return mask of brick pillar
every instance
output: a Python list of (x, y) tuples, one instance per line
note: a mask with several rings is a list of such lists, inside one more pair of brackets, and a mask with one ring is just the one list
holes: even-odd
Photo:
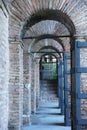
[(8, 14), (6, 10), (2, 1), (3, 0), (0, 0), (0, 130), (8, 130), (8, 87), (9, 71), (9, 51), (8, 36)]
[(12, 42), (14, 43), (10, 43), (10, 51), (9, 49), (10, 53), (10, 72), (9, 87), (9, 97), (10, 101), (9, 106), (10, 111), (9, 112), (9, 128), (10, 130), (14, 129), (17, 130), (21, 130), (22, 124), (23, 107), (23, 50), (20, 44), (20, 42)]
[(31, 70), (32, 68), (31, 77), (32, 75), (31, 80), (31, 112), (34, 113), (36, 112), (36, 85), (35, 80), (36, 82), (36, 75), (35, 77), (36, 72), (34, 71), (36, 71), (35, 67), (36, 63), (34, 59), (32, 59), (32, 63)]
[(40, 94), (40, 79), (39, 75), (40, 77), (39, 68), (39, 60), (37, 60), (36, 65), (36, 69), (35, 67), (36, 73), (36, 103), (37, 109), (39, 106)]
[(24, 63), (23, 61), (24, 73), (23, 77), (24, 75), (24, 82), (23, 97), (23, 124), (30, 124), (30, 120), (31, 110), (31, 56), (30, 58), (29, 54), (24, 53), (23, 57), (24, 61), (23, 59)]

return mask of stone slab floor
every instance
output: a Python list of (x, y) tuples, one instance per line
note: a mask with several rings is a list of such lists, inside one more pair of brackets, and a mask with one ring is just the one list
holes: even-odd
[(60, 109), (58, 107), (58, 102), (41, 102), (40, 105), (39, 109), (38, 109), (36, 114), (32, 115), (31, 119), (31, 123), (32, 122), (30, 126), (27, 126), (29, 125), (23, 127), (22, 130), (71, 130), (71, 127), (68, 127), (64, 126), (64, 116), (60, 114)]

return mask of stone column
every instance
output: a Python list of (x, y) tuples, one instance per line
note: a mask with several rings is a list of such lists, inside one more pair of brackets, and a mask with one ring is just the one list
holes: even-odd
[(32, 64), (31, 68), (32, 70), (31, 77), (32, 75), (31, 79), (32, 83), (31, 81), (31, 111), (33, 115), (36, 111), (36, 81), (35, 83), (36, 79), (36, 75), (35, 77), (36, 73), (35, 70), (36, 72), (35, 66), (36, 64), (34, 59), (32, 59)]
[(23, 120), (22, 122), (23, 108), (23, 50), (20, 44), (20, 42), (14, 42), (12, 43), (11, 41), (10, 46), (10, 50), (9, 48), (10, 54), (10, 72), (9, 87), (9, 101), (10, 99), (9, 108), (9, 128), (10, 130), (14, 129), (17, 130), (21, 130), (22, 124)]
[(9, 50), (8, 35), (8, 13), (6, 9), (6, 7), (4, 7), (4, 5), (2, 1), (3, 0), (0, 0), (0, 130), (8, 130), (8, 101), (9, 103), (8, 96), (8, 87), (9, 71)]
[(23, 124), (30, 124), (30, 120), (31, 110), (31, 57), (28, 53), (24, 53), (23, 58), (24, 56), (23, 60), (24, 58), (23, 62), (24, 60), (23, 64), (24, 70), (24, 76), (23, 74), (24, 78), (24, 82), (23, 97)]

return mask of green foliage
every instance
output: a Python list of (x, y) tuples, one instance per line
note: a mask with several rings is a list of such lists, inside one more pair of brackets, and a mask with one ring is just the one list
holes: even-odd
[(56, 70), (57, 72), (56, 67), (56, 63), (53, 64), (52, 72), (53, 74), (52, 75), (52, 79), (56, 79), (57, 77)]
[[(57, 79), (57, 72), (56, 63), (43, 63), (42, 66), (51, 68), (51, 73), (52, 71), (50, 79)], [(49, 72), (48, 71), (48, 73), (49, 73)]]

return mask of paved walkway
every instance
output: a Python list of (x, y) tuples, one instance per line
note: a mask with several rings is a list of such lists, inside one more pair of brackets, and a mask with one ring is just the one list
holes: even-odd
[(31, 119), (32, 124), (29, 126), (25, 126), (24, 125), (23, 130), (71, 130), (71, 128), (69, 127), (64, 126), (64, 116), (60, 114), (60, 109), (58, 109), (58, 103), (56, 102), (49, 102), (45, 103), (43, 102), (41, 103), (40, 104), (40, 108), (38, 110), (36, 114), (31, 117), (32, 121)]

